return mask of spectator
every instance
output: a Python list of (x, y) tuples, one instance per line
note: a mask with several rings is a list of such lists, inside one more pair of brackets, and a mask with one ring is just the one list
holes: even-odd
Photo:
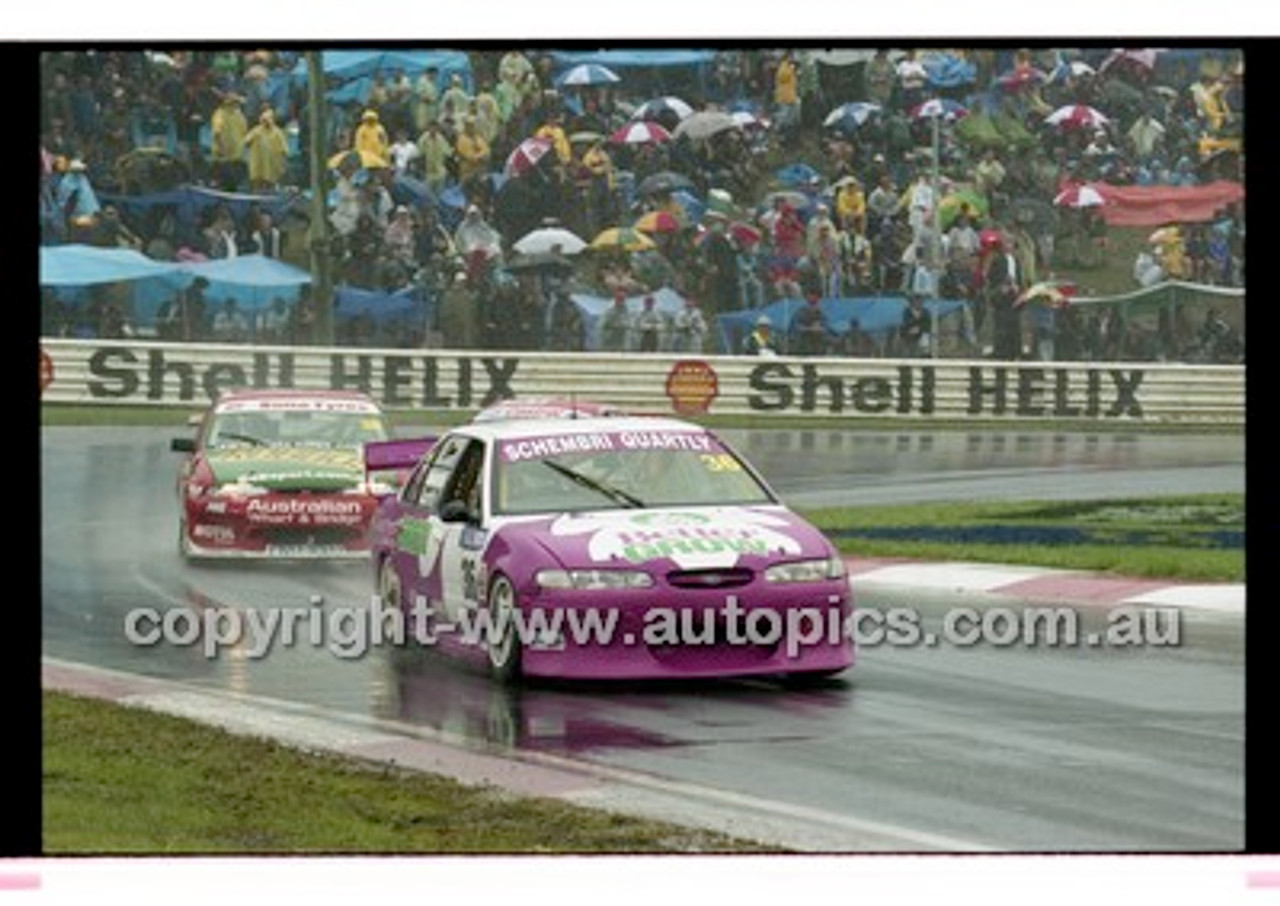
[(360, 122), (354, 134), (352, 148), (361, 155), (362, 166), (368, 158), (371, 163), (381, 166), (390, 166), (390, 142), (388, 134), (376, 110), (369, 108), (362, 113)]
[(276, 226), (270, 212), (260, 209), (251, 214), (248, 233), (245, 238), (244, 249), (245, 254), (257, 254), (279, 260), (283, 258), (284, 244), (284, 236), (281, 230)]
[(743, 347), (744, 354), (758, 356), (776, 356), (777, 352), (772, 335), (772, 321), (767, 315), (761, 314), (757, 318), (753, 329), (744, 340)]
[(212, 336), (215, 341), (222, 342), (244, 342), (248, 339), (249, 331), (249, 325), (245, 315), (241, 312), (235, 299), (228, 296), (224, 301), (222, 307), (215, 313), (212, 324)]
[(923, 297), (917, 293), (910, 293), (908, 297), (908, 305), (903, 309), (902, 320), (898, 330), (898, 345), (897, 353), (905, 357), (928, 356), (932, 349), (932, 336), (929, 324), (929, 316), (923, 308)]
[(244, 144), (249, 128), (242, 107), (244, 97), (230, 91), (223, 96), (217, 108), (210, 118), (211, 147), (210, 158), (211, 173), (216, 187), (229, 192), (239, 191), (245, 175)]
[(258, 122), (244, 135), (244, 145), (247, 155), (247, 165), (250, 191), (264, 194), (277, 192), (288, 170), (288, 140), (283, 130), (277, 125), (273, 111), (266, 107), (260, 114)]
[(628, 348), (628, 336), (631, 325), (631, 318), (627, 310), (625, 293), (619, 290), (615, 292), (612, 306), (602, 315), (600, 326), (601, 348), (606, 351), (622, 352)]
[(705, 338), (708, 331), (708, 326), (702, 311), (695, 299), (691, 297), (686, 297), (682, 308), (673, 315), (672, 351), (683, 353), (703, 353)]
[(422, 175), (429, 189), (437, 194), (445, 187), (450, 175), (450, 167), (454, 159), (454, 151), (439, 122), (432, 119), (427, 125), (424, 131), (419, 135), (418, 144), (420, 154)]
[(798, 309), (793, 316), (789, 329), (789, 346), (798, 356), (818, 356), (827, 354), (834, 332), (830, 327), (821, 308), (818, 295), (811, 293), (806, 299), (805, 304)]
[(288, 342), (291, 317), (287, 301), (280, 297), (275, 297), (270, 304), (258, 317), (255, 338), (262, 343), (281, 343)]
[(638, 352), (656, 352), (660, 350), (665, 329), (665, 321), (662, 314), (655, 308), (655, 300), (653, 296), (647, 295), (643, 299), (641, 312), (637, 313), (632, 329), (637, 340)]

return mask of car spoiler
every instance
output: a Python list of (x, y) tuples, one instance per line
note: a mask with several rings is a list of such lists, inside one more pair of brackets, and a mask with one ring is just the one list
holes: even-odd
[(434, 445), (439, 437), (433, 436), (365, 443), (364, 448), (364, 463), (366, 474), (378, 471), (393, 470), (405, 470), (413, 468)]

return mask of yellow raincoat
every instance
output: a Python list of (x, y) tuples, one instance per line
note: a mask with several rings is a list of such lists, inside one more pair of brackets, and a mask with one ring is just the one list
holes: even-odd
[(212, 115), (210, 120), (211, 140), (211, 161), (216, 162), (240, 161), (243, 157), (245, 138), (249, 128), (238, 98), (226, 98)]
[(244, 144), (246, 150), (250, 185), (256, 189), (271, 189), (279, 185), (287, 171), (288, 161), (288, 144), (285, 132), (275, 122), (274, 117), (269, 110), (263, 112), (258, 123), (245, 135)]

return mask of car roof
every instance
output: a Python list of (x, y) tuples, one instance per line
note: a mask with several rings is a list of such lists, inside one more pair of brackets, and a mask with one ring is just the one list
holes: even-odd
[(707, 433), (707, 429), (697, 424), (670, 417), (609, 415), (602, 416), (560, 417), (524, 419), (509, 419), (467, 424), (454, 429), (454, 433), (463, 433), (477, 438), (498, 440), (525, 437), (577, 434), (599, 432), (638, 432), (667, 431)]

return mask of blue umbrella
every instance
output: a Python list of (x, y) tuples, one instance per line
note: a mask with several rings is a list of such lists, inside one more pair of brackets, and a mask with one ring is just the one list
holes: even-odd
[(584, 63), (570, 68), (556, 77), (555, 83), (558, 87), (577, 86), (589, 86), (618, 83), (622, 79), (613, 71), (607, 67), (592, 63)]
[(850, 102), (839, 106), (831, 111), (824, 121), (824, 126), (830, 128), (838, 128), (848, 132), (868, 122), (872, 115), (882, 110), (879, 105), (868, 102)]
[(810, 186), (821, 181), (821, 174), (812, 167), (802, 162), (798, 162), (783, 167), (775, 172), (775, 178), (781, 185), (792, 188)]
[(394, 202), (419, 207), (435, 206), (437, 202), (434, 194), (426, 183), (416, 178), (403, 174), (396, 174), (389, 189)]

